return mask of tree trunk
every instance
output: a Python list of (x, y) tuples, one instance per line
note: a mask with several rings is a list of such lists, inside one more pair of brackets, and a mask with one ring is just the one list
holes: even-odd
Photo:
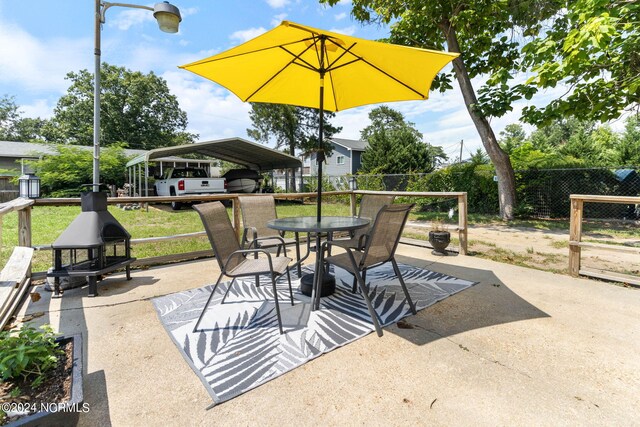
[[(485, 149), (495, 168), (498, 179), (498, 188), (500, 215), (504, 220), (513, 219), (514, 208), (516, 203), (515, 184), (515, 175), (508, 155), (502, 150), (492, 129), (487, 119), (474, 109), (477, 98), (462, 58), (458, 57), (453, 62), (455, 73), (469, 114), (479, 134)], [(448, 49), (451, 52), (461, 53), (455, 30), (449, 22), (444, 22), (441, 26), (447, 41)]]

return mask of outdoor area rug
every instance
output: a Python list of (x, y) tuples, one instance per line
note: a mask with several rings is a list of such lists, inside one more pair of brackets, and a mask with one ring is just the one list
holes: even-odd
[[(193, 333), (193, 327), (214, 285), (159, 297), (152, 300), (163, 325), (189, 364), (199, 377), (216, 403), (224, 402), (283, 374), (321, 355), (364, 336), (374, 330), (365, 302), (360, 294), (351, 292), (352, 276), (341, 268), (331, 269), (336, 276), (336, 291), (333, 296), (322, 298), (321, 310), (310, 312), (310, 299), (296, 290), (299, 284), (296, 274), (292, 272), (295, 305), (291, 307), (286, 275), (277, 282), (277, 289), (285, 334), (279, 334), (273, 294), (270, 278), (262, 277), (257, 288), (251, 278), (238, 279), (230, 291), (224, 304), (219, 304), (230, 282), (222, 283), (217, 290), (199, 326), (202, 332)], [(400, 263), (399, 267), (417, 310), (423, 309), (477, 283)], [(373, 304), (384, 325), (389, 325), (411, 314), (410, 309), (391, 265), (387, 263), (366, 273)]]

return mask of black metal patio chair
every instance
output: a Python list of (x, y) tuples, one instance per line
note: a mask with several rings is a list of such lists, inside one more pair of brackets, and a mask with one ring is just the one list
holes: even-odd
[[(276, 277), (280, 277), (286, 272), (289, 286), (291, 305), (294, 305), (293, 295), (288, 265), (292, 259), (286, 257), (286, 249), (283, 242), (284, 256), (273, 256), (264, 249), (254, 248), (242, 249), (239, 243), (224, 206), (219, 201), (197, 205), (193, 207), (200, 215), (221, 272), (201, 313), (194, 327), (194, 332), (199, 332), (198, 327), (217, 288), (223, 276), (231, 277), (232, 281), (224, 294), (221, 304), (223, 305), (229, 291), (238, 277), (252, 276), (268, 274), (271, 279), (280, 334), (284, 334), (281, 318), (276, 286)], [(256, 259), (247, 255), (254, 256), (260, 254), (267, 256)], [(259, 238), (255, 240), (255, 244), (261, 239)]]
[[(395, 253), (410, 211), (414, 204), (396, 204), (382, 207), (378, 213), (372, 228), (366, 238), (365, 246), (362, 250), (346, 247), (346, 253), (326, 257), (323, 261), (327, 264), (332, 264), (345, 270), (353, 275), (358, 284), (369, 311), (378, 336), (383, 336), (379, 318), (372, 304), (364, 279), (367, 270), (391, 261), (395, 273), (398, 278), (412, 313), (416, 314), (415, 308), (395, 259)], [(332, 241), (328, 241), (323, 244), (323, 250), (337, 244)], [(322, 276), (325, 268), (321, 268), (319, 272), (320, 276), (319, 283), (322, 283)]]

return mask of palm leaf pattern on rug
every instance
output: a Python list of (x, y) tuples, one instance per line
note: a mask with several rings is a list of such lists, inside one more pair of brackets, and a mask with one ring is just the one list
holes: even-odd
[[(279, 335), (272, 285), (268, 276), (260, 277), (260, 286), (256, 287), (254, 278), (238, 279), (229, 290), (225, 304), (220, 303), (231, 282), (221, 283), (210, 303), (200, 325), (201, 332), (191, 332), (213, 288), (212, 285), (156, 298), (152, 300), (161, 321), (183, 355), (200, 378), (216, 403), (226, 401), (285, 373), (323, 354), (368, 334), (374, 330), (365, 301), (360, 292), (351, 293), (352, 276), (343, 270), (331, 268), (336, 278), (336, 293), (321, 300), (321, 310), (308, 313), (304, 324), (294, 325), (285, 324), (285, 335)], [(373, 306), (383, 326), (392, 324), (409, 315), (410, 309), (391, 265), (383, 265), (367, 272), (367, 287)], [(413, 301), (419, 310), (474, 285), (475, 283), (420, 268), (398, 264)], [(309, 300), (299, 294), (299, 279), (292, 281), (296, 303), (291, 308), (286, 278), (282, 278), (275, 284), (283, 317), (288, 313), (298, 319), (309, 305), (299, 300)], [(307, 266), (304, 271), (313, 272)]]

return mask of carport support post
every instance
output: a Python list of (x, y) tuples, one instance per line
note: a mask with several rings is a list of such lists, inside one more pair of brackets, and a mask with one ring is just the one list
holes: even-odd
[(145, 197), (147, 197), (149, 196), (148, 191), (148, 171), (149, 171), (148, 167), (148, 163), (145, 159), (145, 168), (144, 172), (145, 176), (144, 180), (145, 186)]
[(584, 203), (582, 199), (576, 199), (572, 194), (571, 199), (570, 226), (570, 234), (569, 238), (570, 242), (569, 249), (570, 249), (569, 256), (569, 273), (575, 277), (579, 276), (581, 251), (581, 247), (577, 244), (571, 244), (574, 243), (579, 243), (581, 240), (582, 222), (583, 214), (583, 205)]
[(142, 196), (143, 192), (142, 194), (142, 167), (139, 163), (137, 167), (138, 181), (138, 196)]

